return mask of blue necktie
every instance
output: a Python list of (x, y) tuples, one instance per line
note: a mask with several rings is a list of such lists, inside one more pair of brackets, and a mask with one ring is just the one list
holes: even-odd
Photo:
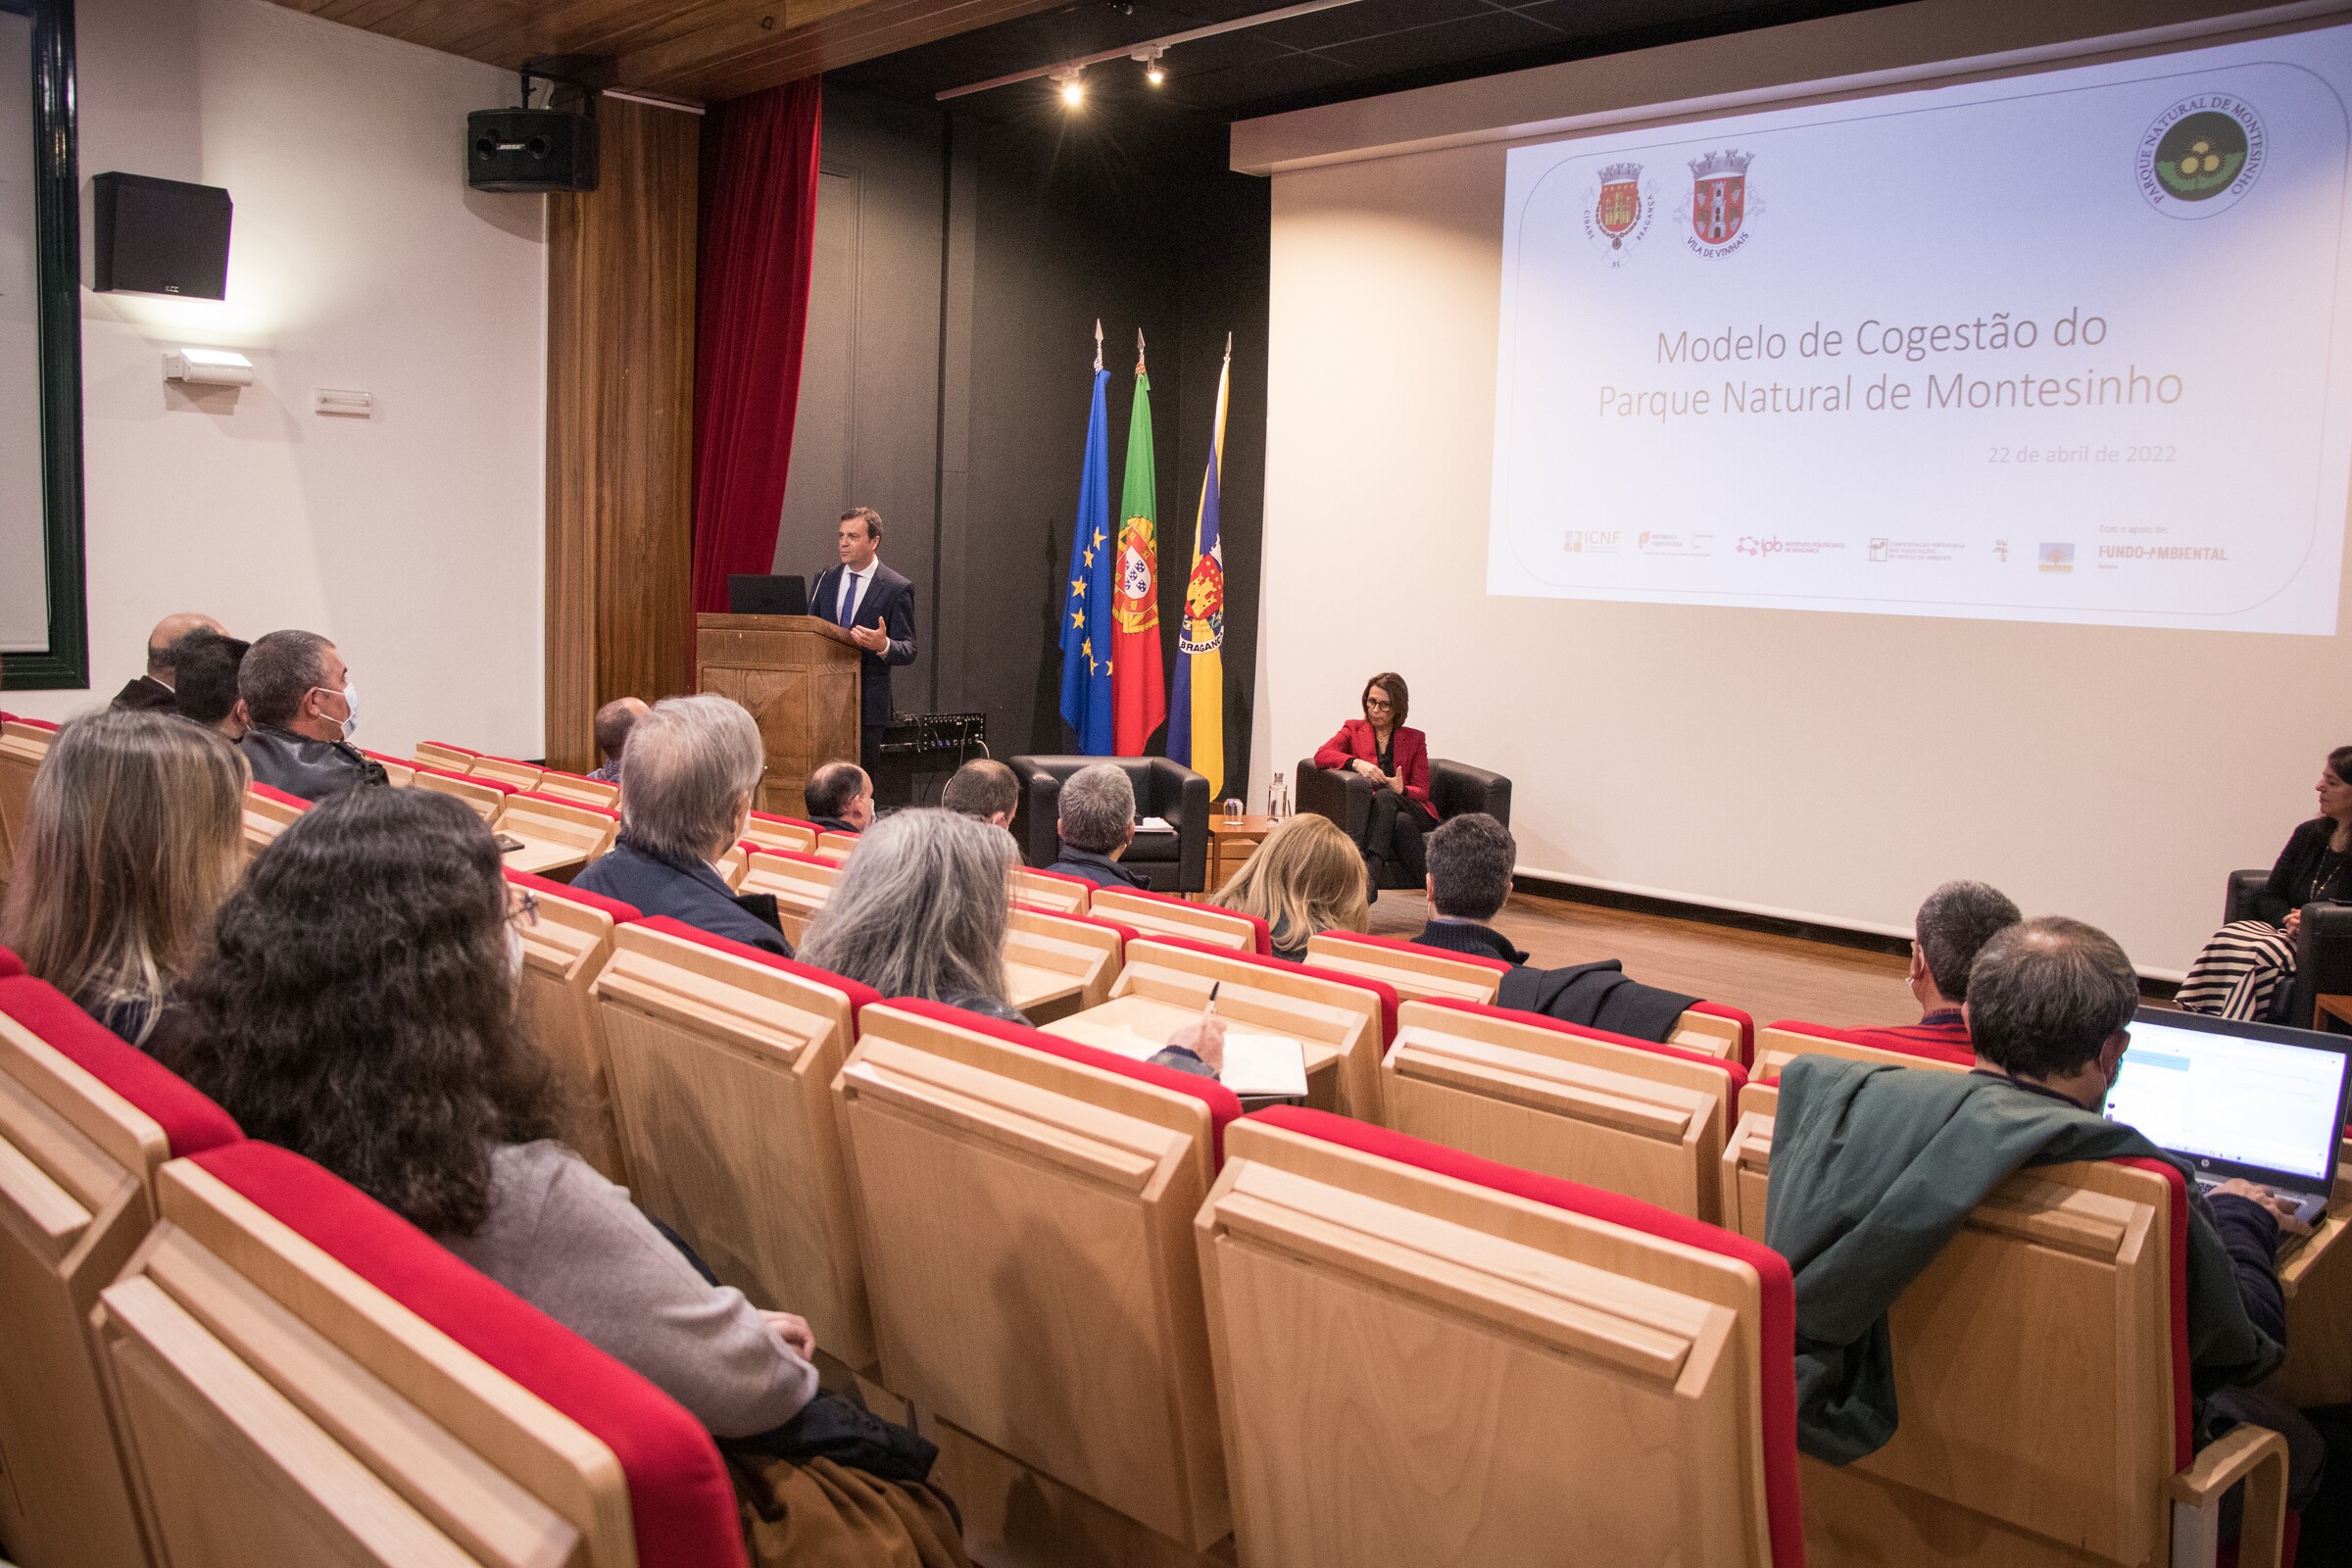
[(847, 629), (854, 625), (858, 577), (845, 569), (836, 608), (836, 619), (838, 624)]

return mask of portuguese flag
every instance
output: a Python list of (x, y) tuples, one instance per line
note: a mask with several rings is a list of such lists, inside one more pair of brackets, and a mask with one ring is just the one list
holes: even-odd
[(1155, 464), (1150, 409), (1150, 386), (1139, 334), (1139, 351), (1113, 577), (1112, 678), (1114, 754), (1139, 757), (1165, 717), (1161, 634), (1157, 607), (1158, 585), (1155, 506)]

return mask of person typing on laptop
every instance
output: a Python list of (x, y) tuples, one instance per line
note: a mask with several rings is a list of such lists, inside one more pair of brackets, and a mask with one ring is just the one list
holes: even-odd
[[(2138, 1130), (2100, 1114), (2128, 1048), (2138, 979), (2123, 950), (2103, 932), (2074, 919), (2043, 917), (2016, 924), (1990, 938), (1970, 968), (1964, 1012), (1978, 1060), (1970, 1073), (1936, 1072), (1806, 1054), (1790, 1062), (1780, 1079), (1765, 1241), (1789, 1260), (1795, 1283), (1799, 1446), (1816, 1457), (1842, 1466), (1874, 1452), (1893, 1437), (1898, 1421), (1887, 1311), (1994, 1188), (2022, 1167), (2127, 1157), (2169, 1161), (2193, 1179), (2190, 1163), (2160, 1149)], [(2293, 1204), (2254, 1183), (2233, 1179), (2200, 1195), (2192, 1180), (2186, 1255), (2188, 1347), (2201, 1442), (2244, 1420), (2280, 1430), (2289, 1443), (2290, 1506), (2312, 1499), (2325, 1467), (2327, 1443), (2290, 1405), (2253, 1390), (2284, 1358), (2285, 1313), (2274, 1256)]]

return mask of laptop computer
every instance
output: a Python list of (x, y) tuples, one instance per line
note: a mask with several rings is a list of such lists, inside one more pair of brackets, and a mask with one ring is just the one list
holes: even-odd
[(2202, 1190), (2237, 1177), (2256, 1182), (2298, 1201), (2298, 1218), (2310, 1225), (2324, 1209), (2333, 1182), (2352, 1086), (2352, 1037), (2141, 1006), (2135, 1013), (2117, 1081), (2107, 1100), (2106, 1116), (2134, 1127), (2160, 1147), (2189, 1163)]
[(754, 614), (806, 615), (808, 612), (807, 579), (799, 575), (730, 574), (728, 578), (728, 606), (730, 613)]

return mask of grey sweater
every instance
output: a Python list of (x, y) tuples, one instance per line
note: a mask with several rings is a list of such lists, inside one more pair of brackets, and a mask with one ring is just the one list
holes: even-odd
[(610, 1183), (560, 1142), (501, 1146), (493, 1152), (493, 1192), (489, 1217), (475, 1235), (440, 1238), (458, 1256), (641, 1374), (680, 1403), (717, 1437), (748, 1437), (781, 1425), (801, 1410), (817, 1392), (817, 1371), (787, 1348), (739, 1291), (709, 1285), (679, 1250), (633, 1205), (626, 1191)]

